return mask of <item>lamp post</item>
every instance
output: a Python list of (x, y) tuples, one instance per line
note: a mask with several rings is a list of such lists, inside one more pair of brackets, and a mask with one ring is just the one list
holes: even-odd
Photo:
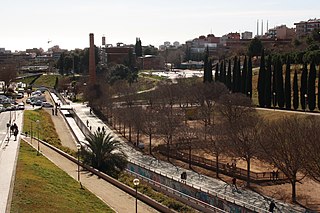
[(79, 181), (81, 185), (80, 178), (80, 153), (81, 145), (79, 142), (77, 145), (78, 154), (77, 152), (78, 157), (77, 155), (78, 159), (77, 165), (78, 163), (77, 167), (78, 165), (78, 183)]
[(39, 143), (39, 139), (40, 141), (39, 136), (39, 122), (41, 121), (37, 120), (36, 119), (37, 127), (38, 135), (37, 142), (38, 140), (37, 149), (37, 155), (39, 155), (40, 150)]
[(135, 202), (136, 200), (135, 205), (136, 213), (137, 213), (137, 188), (140, 182), (139, 179), (135, 178), (133, 181), (133, 183), (135, 187), (136, 192), (135, 195)]
[(251, 100), (251, 93), (252, 92), (248, 91), (248, 96)]
[(7, 126), (7, 139), (9, 144), (9, 140), (10, 136), (9, 138), (10, 127), (10, 123), (8, 121)]
[(307, 102), (307, 94), (304, 94), (305, 102), (305, 109), (304, 110), (306, 114)]
[(273, 92), (273, 104), (274, 110), (275, 112), (276, 99), (276, 92)]

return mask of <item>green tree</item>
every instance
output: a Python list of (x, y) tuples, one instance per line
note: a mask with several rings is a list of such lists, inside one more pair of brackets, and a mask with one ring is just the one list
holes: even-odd
[(215, 82), (220, 81), (219, 77), (220, 75), (219, 71), (220, 73), (219, 66), (219, 62), (217, 62), (215, 70)]
[(136, 41), (135, 47), (135, 51), (136, 57), (141, 57), (142, 55), (142, 44), (140, 38), (137, 38)]
[(308, 81), (308, 102), (309, 110), (312, 111), (315, 109), (316, 103), (315, 85), (316, 75), (316, 69), (314, 61), (312, 61), (310, 65), (310, 69)]
[(298, 84), (297, 70), (295, 70), (293, 82), (293, 106), (295, 110), (297, 110), (299, 106), (299, 99)]
[(227, 87), (231, 92), (232, 88), (232, 75), (231, 62), (232, 64), (231, 59), (229, 59), (228, 65), (228, 69), (226, 79), (226, 85)]
[(320, 70), (319, 68), (318, 77), (318, 108), (320, 111)]
[(87, 136), (85, 140), (89, 143), (84, 147), (82, 147), (81, 151), (82, 157), (83, 155), (84, 162), (103, 172), (105, 172), (109, 175), (116, 177), (120, 174), (119, 173), (125, 169), (127, 164), (127, 156), (123, 153), (121, 149), (121, 142), (109, 133), (107, 135), (105, 131), (98, 131), (91, 135)]
[(255, 56), (260, 56), (260, 55), (262, 52), (263, 46), (261, 40), (256, 37), (250, 42), (248, 49), (248, 55)]
[(307, 63), (304, 63), (302, 72), (301, 77), (300, 95), (300, 100), (301, 106), (303, 110), (306, 109), (307, 105), (306, 100), (307, 90), (308, 78), (308, 74)]
[(283, 108), (285, 103), (284, 94), (283, 78), (282, 65), (280, 57), (276, 57), (276, 61), (275, 68), (276, 70), (275, 74), (277, 75), (276, 78), (276, 90), (277, 88), (276, 96), (278, 104), (280, 108)]
[(265, 107), (265, 86), (266, 78), (265, 59), (264, 50), (262, 50), (261, 57), (259, 73), (258, 80), (258, 98), (259, 106), (261, 107)]
[(246, 95), (247, 95), (246, 88), (247, 72), (247, 58), (245, 55), (244, 64), (243, 62), (243, 67), (241, 75), (241, 92)]
[(267, 107), (271, 107), (272, 97), (272, 89), (271, 85), (272, 79), (272, 62), (270, 54), (267, 59), (266, 71), (265, 80), (266, 78), (265, 85), (265, 103)]
[(288, 55), (287, 60), (286, 66), (285, 79), (285, 101), (286, 109), (291, 109), (291, 80), (290, 67), (291, 65), (290, 58)]
[(247, 75), (246, 86), (246, 92), (249, 97), (252, 98), (252, 60), (250, 55), (249, 54), (248, 67)]
[[(212, 62), (209, 58), (209, 49), (207, 46), (206, 51), (206, 53), (204, 59), (204, 73), (203, 82), (211, 82), (213, 81), (212, 72)], [(217, 81), (217, 79), (214, 80)]]

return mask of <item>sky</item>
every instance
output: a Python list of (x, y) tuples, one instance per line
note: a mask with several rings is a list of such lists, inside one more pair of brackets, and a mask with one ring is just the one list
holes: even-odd
[(141, 40), (143, 45), (153, 45), (157, 47), (167, 41), (172, 43), (176, 41), (181, 43), (194, 38), (212, 33), (216, 36), (221, 36), (231, 32), (238, 32), (251, 31), (255, 35), (257, 31), (257, 20), (263, 20), (264, 33), (268, 23), (269, 29), (284, 24), (290, 27), (294, 27), (294, 23), (315, 18), (320, 19), (320, 0), (312, 0), (297, 1), (289, 0), (270, 0), (264, 1), (246, 0), (127, 0), (6, 0), (0, 0), (1, 9), (0, 16), (0, 47), (12, 51), (30, 48), (42, 48), (46, 50), (54, 45), (58, 45), (64, 49), (84, 48), (89, 46), (89, 33), (94, 33), (96, 46), (101, 46), (101, 37), (105, 35), (106, 43), (115, 45), (118, 41), (127, 44), (134, 44), (138, 36)]

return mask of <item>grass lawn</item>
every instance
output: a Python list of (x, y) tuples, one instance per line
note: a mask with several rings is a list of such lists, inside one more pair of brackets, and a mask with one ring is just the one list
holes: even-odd
[(37, 156), (36, 151), (25, 142), (21, 142), (19, 156), (18, 160), (11, 208), (11, 212), (113, 212), (110, 208), (94, 195), (87, 190), (80, 189), (79, 183), (69, 176), (68, 174), (61, 170), (51, 162), (43, 156)]
[(51, 88), (53, 88), (55, 84), (57, 76), (59, 80), (63, 77), (56, 75), (41, 75), (34, 83), (34, 85), (39, 86), (43, 86)]
[[(149, 197), (166, 206), (178, 212), (191, 213), (196, 212), (195, 210), (188, 206), (180, 202), (161, 193), (154, 190), (149, 186), (145, 184), (140, 182), (139, 186), (138, 187), (138, 191)], [(134, 188), (133, 181), (134, 177), (126, 173), (121, 173), (123, 174), (119, 177), (119, 181), (133, 188)]]
[[(24, 113), (24, 120), (23, 131), (24, 133), (28, 132), (28, 135), (33, 135), (33, 137), (39, 138), (44, 141), (74, 156), (76, 156), (76, 152), (71, 150), (67, 147), (62, 146), (58, 135), (56, 131), (53, 123), (51, 119), (51, 115), (49, 113), (42, 109), (38, 110), (26, 110)], [(39, 120), (39, 124), (35, 121)]]

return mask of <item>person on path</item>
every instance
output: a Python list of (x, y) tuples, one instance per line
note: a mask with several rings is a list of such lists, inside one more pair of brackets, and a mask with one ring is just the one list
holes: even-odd
[(269, 206), (269, 212), (273, 212), (272, 213), (274, 212), (274, 209), (276, 206), (273, 200), (272, 200)]
[(87, 127), (89, 127), (89, 121), (88, 120), (86, 121)]
[(236, 183), (236, 179), (235, 176), (232, 180), (232, 183), (236, 190), (237, 192), (238, 190)]

